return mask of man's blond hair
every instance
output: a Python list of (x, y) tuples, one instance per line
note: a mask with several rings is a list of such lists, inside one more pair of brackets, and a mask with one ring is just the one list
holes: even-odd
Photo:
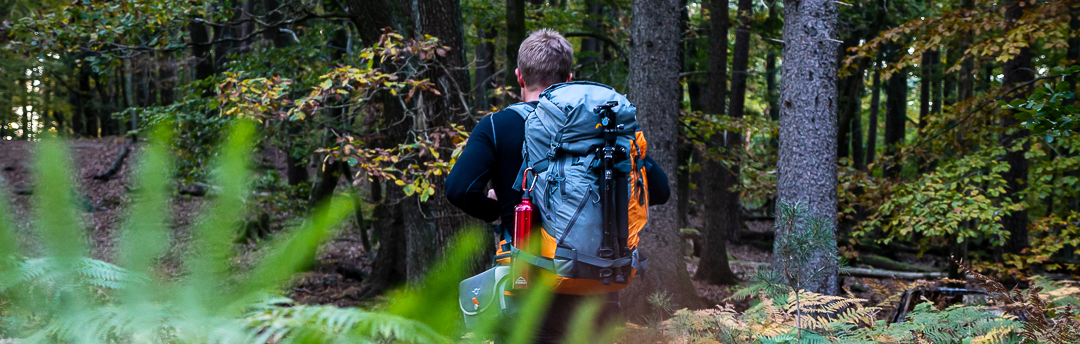
[(533, 90), (544, 88), (553, 84), (567, 81), (570, 76), (573, 59), (573, 47), (560, 33), (550, 29), (541, 29), (531, 33), (520, 45), (517, 62), (521, 75), (528, 89)]

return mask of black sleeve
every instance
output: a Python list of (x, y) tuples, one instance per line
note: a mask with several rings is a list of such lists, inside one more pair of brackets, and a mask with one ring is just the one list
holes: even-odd
[(496, 149), (492, 136), (491, 116), (485, 116), (477, 125), (470, 136), (469, 140), (445, 181), (445, 191), (448, 201), (462, 210), (467, 214), (491, 223), (500, 217), (500, 203), (487, 197), (485, 186), (491, 178), (492, 169), (495, 163)]
[(668, 177), (664, 171), (660, 168), (656, 162), (646, 155), (644, 162), (646, 169), (646, 175), (648, 182), (648, 196), (650, 206), (664, 204), (670, 199), (670, 187), (668, 181)]

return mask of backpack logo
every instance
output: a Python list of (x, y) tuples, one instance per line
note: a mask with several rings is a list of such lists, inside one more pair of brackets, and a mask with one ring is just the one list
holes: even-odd
[(516, 281), (515, 280), (515, 284), (520, 285), (527, 285), (528, 283), (524, 277), (518, 277)]
[(472, 292), (474, 295), (478, 295), (481, 290), (480, 288), (476, 288), (472, 290)]

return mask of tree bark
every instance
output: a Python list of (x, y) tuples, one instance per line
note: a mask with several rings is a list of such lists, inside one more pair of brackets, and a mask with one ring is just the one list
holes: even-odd
[[(674, 182), (676, 163), (675, 159), (680, 97), (678, 54), (680, 35), (676, 24), (679, 14), (679, 0), (633, 0), (630, 33), (632, 43), (630, 50), (629, 98), (637, 106), (638, 120), (649, 141), (649, 155), (655, 159), (660, 168), (669, 172), (669, 184)], [(650, 231), (641, 233), (641, 243), (638, 249), (651, 260), (649, 272), (639, 276), (620, 296), (625, 312), (634, 320), (651, 313), (647, 300), (654, 292), (669, 295), (673, 308), (696, 308), (701, 306), (701, 301), (690, 280), (683, 257), (682, 246), (677, 225), (676, 199), (671, 199), (666, 204), (652, 207), (650, 218)]]
[[(195, 80), (203, 80), (210, 77), (214, 74), (214, 65), (211, 54), (211, 46), (207, 44), (211, 41), (206, 26), (203, 22), (196, 20), (192, 20), (188, 25), (189, 32), (193, 44), (192, 51), (193, 58), (195, 59)], [(209, 97), (213, 96), (214, 92), (212, 88), (205, 88), (200, 95), (203, 97)]]
[[(586, 37), (581, 40), (579, 52), (579, 56), (583, 56), (580, 60), (579, 64), (583, 66), (591, 66), (596, 64), (602, 62), (603, 58), (601, 51), (602, 47), (602, 42), (594, 37)], [(585, 8), (588, 12), (583, 24), (588, 32), (603, 33), (602, 21), (597, 19), (602, 15), (604, 4), (599, 0), (584, 0)]]
[(481, 41), (476, 47), (476, 62), (475, 81), (473, 91), (474, 95), (473, 104), (474, 112), (491, 112), (493, 104), (496, 104), (496, 99), (489, 94), (494, 85), (497, 70), (495, 62), (496, 53), (494, 41), (498, 38), (498, 31), (494, 25), (485, 25), (487, 26), (477, 28), (477, 34)]
[(880, 68), (876, 67), (873, 74), (872, 86), (871, 90), (872, 94), (871, 96), (870, 111), (868, 121), (868, 125), (866, 149), (866, 160), (867, 164), (875, 162), (875, 158), (877, 138), (878, 121), (880, 105), (881, 81), (880, 74)]
[[(721, 163), (716, 163), (717, 169), (710, 169), (706, 172), (714, 174), (709, 182), (710, 188), (705, 205), (708, 210), (705, 216), (703, 250), (699, 267), (695, 278), (713, 284), (726, 285), (738, 282), (728, 265), (726, 246), (727, 241), (738, 233), (741, 223), (739, 216), (741, 208), (738, 191), (731, 190), (738, 185), (740, 169), (737, 162), (731, 162), (726, 166)], [(739, 0), (731, 76), (731, 91), (727, 115), (736, 119), (741, 119), (744, 113), (750, 40), (750, 18), (752, 14), (752, 0)], [(737, 152), (744, 146), (742, 132), (723, 132), (723, 150)], [(714, 16), (723, 15), (725, 22), (727, 13), (726, 0), (712, 0), (710, 4), (710, 14)], [(720, 50), (727, 50), (726, 46), (711, 46), (710, 55), (717, 55)], [(726, 31), (709, 33), (710, 35), (721, 34), (726, 35)], [(726, 27), (726, 22), (718, 25)]]
[[(895, 157), (899, 149), (899, 145), (903, 144), (906, 131), (907, 115), (906, 111), (908, 87), (907, 82), (907, 69), (902, 69), (892, 74), (887, 83), (886, 90), (887, 99), (886, 104), (886, 114), (884, 135), (885, 155)], [(901, 161), (896, 160), (886, 168), (886, 175), (890, 177), (899, 177), (902, 167)], [(890, 52), (892, 56), (890, 61), (895, 61), (896, 55), (899, 54), (899, 47), (893, 46)]]
[[(302, 140), (298, 140), (287, 143), (284, 148), (286, 159), (286, 179), (289, 185), (295, 186), (311, 182), (305, 159), (310, 152), (298, 151), (297, 146), (303, 146)], [(292, 45), (292, 41), (284, 34), (277, 30), (267, 30), (263, 35), (264, 38), (272, 42), (275, 49), (284, 49)], [(280, 2), (277, 0), (263, 0), (263, 6), (267, 13), (267, 18), (268, 22), (281, 22), (283, 17), (280, 11)], [(300, 137), (303, 124), (287, 119), (283, 125), (287, 134), (291, 137)]]
[(507, 105), (518, 102), (517, 96), (520, 94), (520, 87), (517, 81), (516, 75), (518, 52), (521, 42), (526, 38), (525, 15), (525, 7), (524, 0), (506, 0), (506, 48), (505, 53), (506, 57), (505, 80), (505, 86), (509, 86), (509, 94), (504, 98), (505, 105)]
[[(1029, 148), (1029, 143), (1025, 142), (1030, 131), (1018, 127), (1019, 122), (1012, 113), (1005, 113), (1000, 125), (1013, 132), (1007, 132), (999, 137), (1001, 145), (1009, 150), (1004, 159), (1011, 168), (1001, 176), (1006, 180), (1006, 195), (1012, 199), (1019, 202), (1026, 199), (1024, 194), (1028, 177), (1028, 165), (1024, 154)], [(1028, 227), (1027, 210), (1020, 210), (1001, 217), (1003, 228), (1011, 234), (1004, 247), (1005, 252), (1018, 254), (1028, 246)], [(1002, 88), (1009, 89), (1018, 84), (1033, 79), (1031, 68), (1031, 52), (1029, 47), (1020, 48), (1020, 52), (1004, 63)], [(1005, 18), (1007, 27), (1012, 27), (1023, 16), (1024, 8), (1019, 0), (1007, 0)], [(1026, 92), (1017, 92), (1014, 97), (1024, 99)], [(1014, 151), (1011, 148), (1020, 143), (1022, 149)]]
[[(727, 70), (729, 13), (726, 0), (710, 0), (703, 4), (709, 12), (708, 28), (709, 32), (709, 52), (706, 64), (707, 78), (703, 103), (703, 110), (711, 116), (724, 116), (726, 111), (727, 85)], [(723, 163), (706, 154), (703, 164), (702, 200), (704, 205), (702, 232), (706, 242), (713, 241), (727, 243), (729, 230), (721, 226), (736, 221), (739, 208), (722, 207), (729, 199), (726, 194), (730, 193), (730, 186), (734, 184), (734, 178)], [(709, 139), (706, 149), (710, 151), (722, 150), (727, 144), (726, 133), (714, 133)], [(699, 272), (694, 278), (705, 278), (713, 272)], [(719, 266), (716, 260), (709, 258), (708, 265)], [(722, 258), (714, 257), (718, 259), (726, 259), (726, 249)]]
[[(834, 238), (837, 221), (837, 167), (836, 148), (837, 118), (837, 63), (838, 44), (836, 40), (838, 13), (836, 2), (828, 0), (790, 0), (785, 3), (784, 43), (781, 86), (780, 145), (778, 165), (778, 202), (805, 204), (810, 215), (824, 218), (830, 222)], [(804, 290), (835, 296), (838, 290), (838, 276), (834, 253), (819, 252), (810, 258), (811, 265), (803, 272)], [(774, 268), (782, 264), (783, 257), (774, 257)]]
[[(776, 65), (777, 57), (775, 50), (770, 46), (766, 55), (766, 83), (768, 102), (769, 106), (768, 113), (770, 118), (775, 121), (779, 121), (779, 108), (778, 104), (779, 94), (777, 84), (777, 76), (778, 70)], [(783, 27), (778, 15), (780, 11), (774, 3), (769, 9), (769, 14), (765, 22), (765, 26), (771, 34), (780, 34), (780, 29)]]
[[(839, 80), (839, 100), (838, 109), (839, 115), (837, 139), (837, 154), (839, 159), (851, 157), (851, 151), (850, 147), (853, 142), (850, 137), (853, 118), (859, 114), (859, 100), (861, 96), (862, 83), (862, 63), (856, 62), (855, 71)], [(840, 53), (837, 58), (843, 58), (845, 52), (848, 48), (856, 46), (861, 38), (855, 35), (851, 35), (841, 44)]]
[[(920, 81), (919, 119), (918, 128), (918, 132), (920, 136), (925, 135), (925, 128), (934, 107), (940, 110), (940, 97), (935, 98), (935, 84), (939, 82), (936, 76), (936, 67), (938, 58), (937, 51), (930, 50), (923, 53), (920, 65), (921, 70)], [(918, 170), (920, 174), (926, 173), (929, 167), (928, 163), (924, 156), (918, 159)]]
[[(459, 0), (430, 0), (416, 3), (414, 22), (417, 36), (430, 35), (439, 38), (441, 42), (450, 48), (449, 53), (439, 59), (440, 68), (431, 69), (419, 78), (432, 80), (442, 95), (426, 94), (422, 97), (421, 109), (413, 120), (413, 130), (422, 132), (430, 128), (452, 123), (460, 123), (470, 126), (473, 118), (468, 112), (463, 88), (458, 85), (469, 85), (468, 75), (464, 71), (464, 41)], [(406, 234), (408, 277), (410, 281), (419, 280), (440, 255), (446, 243), (467, 220), (467, 216), (449, 203), (445, 197), (432, 197), (428, 202), (420, 203), (413, 197), (406, 200), (407, 209), (404, 213)], [(433, 185), (442, 185), (441, 180), (431, 180)]]

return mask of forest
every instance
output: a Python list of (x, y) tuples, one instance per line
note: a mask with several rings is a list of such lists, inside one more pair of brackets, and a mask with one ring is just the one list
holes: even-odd
[(521, 293), (515, 316), (485, 316), (466, 328), (458, 283), (493, 266), (497, 243), (492, 224), (466, 215), (446, 198), (446, 180), (481, 119), (524, 99), (517, 76), (519, 47), (530, 33), (545, 28), (560, 32), (573, 46), (572, 79), (608, 84), (635, 105), (650, 157), (666, 173), (672, 194), (665, 204), (651, 206), (638, 249), (649, 258), (649, 268), (618, 294), (621, 321), (600, 326), (601, 302), (592, 299), (571, 311), (565, 343), (1080, 343), (1080, 104), (1075, 95), (1080, 67), (1080, 0), (122, 0), (0, 0), (0, 343), (533, 343), (553, 297), (545, 284)]

